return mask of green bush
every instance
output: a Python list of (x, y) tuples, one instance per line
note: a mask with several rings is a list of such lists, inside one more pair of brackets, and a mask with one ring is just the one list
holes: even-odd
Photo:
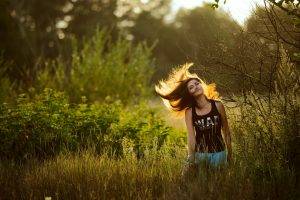
[[(173, 143), (174, 145), (176, 141), (172, 141), (169, 137), (178, 136), (177, 139), (181, 138), (180, 137), (172, 127), (166, 126), (164, 121), (158, 116), (157, 111), (153, 108), (149, 108), (145, 102), (141, 102), (140, 104), (131, 107), (129, 113), (125, 112), (121, 112), (119, 123), (115, 123), (111, 128), (111, 132), (110, 139), (111, 145), (120, 151), (122, 151), (122, 141), (125, 136), (128, 140), (133, 142), (133, 149), (136, 153), (138, 157), (142, 156), (147, 148), (158, 150), (166, 143), (168, 138), (168, 144)], [(183, 141), (182, 143), (176, 143), (179, 147), (184, 145)]]
[[(55, 155), (63, 151), (79, 151), (85, 149), (94, 148), (97, 153), (109, 152), (117, 156), (123, 155), (123, 150), (122, 143), (124, 138), (130, 139), (135, 145), (135, 151), (137, 155), (141, 155), (148, 148), (160, 148), (166, 141), (168, 135), (176, 132), (166, 125), (163, 120), (156, 115), (154, 110), (147, 108), (144, 103), (137, 105), (131, 109), (127, 108), (118, 101), (111, 103), (104, 102), (102, 103), (86, 104), (86, 99), (82, 98), (83, 103), (70, 105), (69, 102), (63, 92), (58, 92), (54, 90), (46, 88), (40, 95), (36, 95), (32, 98), (25, 94), (19, 95), (16, 105), (2, 104), (0, 109), (1, 113), (0, 130), (1, 134), (0, 141), (1, 142), (0, 151), (1, 158), (7, 158), (24, 159), (31, 157), (45, 158)], [(156, 140), (157, 147), (152, 144)]]

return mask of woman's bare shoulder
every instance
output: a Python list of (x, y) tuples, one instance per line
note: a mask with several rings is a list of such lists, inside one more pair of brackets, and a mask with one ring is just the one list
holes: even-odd
[(221, 100), (214, 100), (217, 107), (218, 106), (222, 106), (223, 104)]
[(223, 101), (218, 100), (214, 100), (215, 102), (215, 104), (219, 112), (222, 113), (224, 112), (224, 106), (222, 102)]

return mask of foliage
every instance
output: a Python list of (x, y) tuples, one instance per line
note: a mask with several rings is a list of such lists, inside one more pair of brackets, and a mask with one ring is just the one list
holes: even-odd
[(78, 41), (83, 42), (83, 38), (88, 38), (92, 36), (96, 27), (106, 28), (110, 30), (111, 37), (113, 42), (117, 41), (121, 31), (127, 31), (126, 36), (132, 36), (127, 32), (128, 26), (134, 25), (135, 20), (141, 11), (146, 10), (155, 16), (159, 16), (167, 14), (166, 9), (169, 5), (170, 1), (162, 0), (153, 0), (150, 2), (110, 0), (103, 1), (103, 0), (92, 1), (80, 0), (73, 1), (67, 0), (58, 0), (48, 1), (28, 0), (24, 1), (14, 0), (1, 0), (0, 7), (1, 42), (0, 47), (4, 52), (4, 57), (6, 61), (13, 61), (13, 64), (6, 71), (7, 76), (15, 81), (24, 88), (28, 89), (35, 81), (36, 73), (45, 68), (46, 61), (60, 57), (64, 60), (69, 61), (71, 57), (72, 51), (70, 48), (71, 42), (71, 38), (75, 37)]
[(299, 177), (298, 169), (299, 165), (299, 125), (300, 103), (298, 94), (300, 82), (299, 77), (299, 73), (296, 69), (294, 64), (290, 62), (285, 50), (281, 47), (281, 61), (276, 72), (276, 90), (267, 95), (258, 95), (252, 91), (246, 93), (244, 97), (236, 97), (239, 103), (239, 107), (238, 114), (232, 115), (233, 120), (239, 123), (232, 123), (232, 127), (236, 135), (234, 143), (236, 158), (242, 166), (249, 167), (252, 173), (258, 175), (255, 181), (258, 188), (262, 186), (259, 176), (263, 177), (267, 180), (272, 180), (272, 175), (280, 170), (284, 168), (289, 168)]
[(300, 34), (299, 35), (300, 26), (296, 24), (294, 16), (289, 15), (285, 12), (276, 7), (272, 6), (265, 7), (261, 6), (256, 8), (245, 24), (247, 29), (247, 32), (253, 35), (255, 39), (267, 47), (263, 48), (270, 51), (275, 51), (274, 45), (275, 47), (279, 42), (283, 43), (285, 49), (287, 49), (289, 54), (293, 62), (297, 61), (296, 55), (299, 51), (300, 47), (298, 43)]
[[(106, 98), (114, 99), (120, 99), (123, 103), (127, 103), (131, 101), (135, 101), (150, 94), (149, 86), (153, 71), (153, 65), (151, 57), (151, 49), (142, 43), (134, 45), (129, 41), (120, 36), (116, 43), (111, 43), (111, 39), (108, 31), (97, 29), (95, 35), (84, 42), (82, 48), (78, 48), (78, 41), (74, 38), (72, 46), (72, 59), (71, 63), (67, 63), (61, 58), (55, 62), (49, 63), (48, 67), (37, 75), (37, 81), (34, 86), (39, 90), (47, 87), (65, 91), (73, 102), (79, 102), (81, 96), (86, 96), (89, 101), (102, 101)], [(66, 67), (70, 70), (66, 72)], [(55, 74), (52, 73), (54, 67)]]
[(167, 136), (172, 134), (172, 128), (168, 127), (150, 108), (148, 109), (143, 105), (138, 105), (133, 109), (128, 110), (118, 101), (110, 103), (104, 103), (86, 104), (83, 97), (83, 102), (79, 104), (70, 105), (65, 95), (61, 92), (57, 92), (51, 89), (46, 88), (43, 93), (36, 95), (32, 98), (25, 94), (20, 94), (17, 100), (17, 105), (13, 106), (6, 103), (1, 104), (1, 123), (0, 121), (1, 142), (0, 153), (2, 158), (21, 160), (31, 157), (36, 157), (42, 159), (56, 155), (61, 152), (69, 151), (74, 152), (89, 148), (94, 148), (97, 153), (109, 152), (117, 156), (122, 156), (122, 141), (125, 137), (130, 139), (135, 145), (135, 150), (137, 155), (142, 154), (146, 148), (154, 148), (152, 141), (156, 138), (158, 143), (157, 150), (166, 142)]

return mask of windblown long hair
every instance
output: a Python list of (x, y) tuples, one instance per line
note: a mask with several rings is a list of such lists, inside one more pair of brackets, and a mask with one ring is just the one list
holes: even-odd
[(190, 80), (195, 79), (199, 81), (203, 89), (205, 95), (207, 99), (221, 100), (219, 94), (216, 90), (216, 83), (207, 84), (200, 78), (199, 78), (197, 74), (189, 72), (189, 68), (194, 64), (192, 63), (187, 63), (177, 67), (173, 69), (166, 80), (160, 80), (158, 84), (154, 87), (157, 94), (161, 97), (165, 105), (171, 112), (174, 116), (179, 117), (184, 116), (184, 111), (188, 108), (197, 104), (193, 96), (190, 95), (187, 86), (187, 84)]

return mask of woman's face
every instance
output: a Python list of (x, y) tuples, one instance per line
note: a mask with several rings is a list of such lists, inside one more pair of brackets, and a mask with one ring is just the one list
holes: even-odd
[(195, 97), (196, 96), (202, 95), (203, 93), (203, 89), (199, 81), (200, 80), (194, 79), (190, 80), (187, 84), (187, 87), (190, 94), (191, 95)]

